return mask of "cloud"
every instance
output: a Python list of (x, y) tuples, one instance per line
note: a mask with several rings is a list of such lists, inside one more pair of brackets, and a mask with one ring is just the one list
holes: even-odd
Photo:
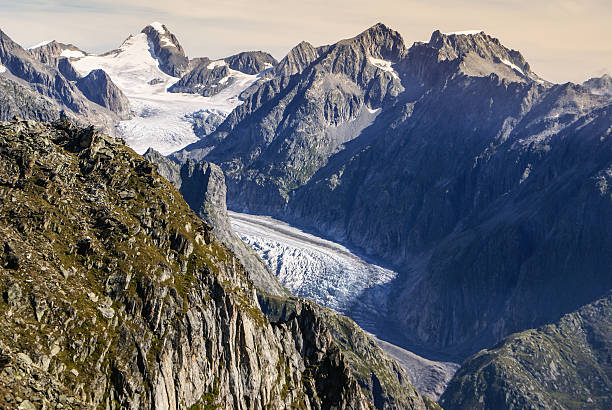
[(554, 81), (580, 81), (601, 67), (612, 67), (612, 26), (608, 23), (612, 18), (612, 3), (608, 0), (453, 0), (428, 1), (424, 0), (354, 0), (284, 0), (229, 0), (225, 1), (161, 0), (91, 0), (87, 1), (61, 0), (0, 0), (0, 27), (21, 44), (30, 45), (51, 38), (74, 43), (90, 51), (101, 52), (117, 47), (127, 35), (138, 31), (152, 20), (163, 21), (176, 34), (190, 56), (208, 56), (216, 58), (247, 49), (260, 49), (270, 51), (279, 59), (294, 45), (305, 39), (316, 45), (327, 44), (352, 36), (380, 21), (399, 31), (408, 44), (428, 39), (434, 30), (451, 31), (479, 28), (501, 39), (504, 44), (523, 52), (535, 71)]

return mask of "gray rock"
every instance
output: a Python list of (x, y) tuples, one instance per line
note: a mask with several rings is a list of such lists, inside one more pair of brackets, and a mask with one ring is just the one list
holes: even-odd
[(164, 24), (161, 28), (163, 32), (158, 31), (154, 26), (150, 25), (144, 28), (141, 32), (146, 34), (155, 56), (159, 62), (160, 69), (169, 75), (176, 77), (180, 77), (186, 70), (189, 64), (189, 61), (185, 54), (183, 49), (175, 35), (170, 32)]
[(268, 53), (260, 51), (249, 51), (247, 52), (243, 52), (222, 59), (228, 64), (229, 68), (251, 75), (258, 74), (269, 68), (275, 67), (278, 63), (275, 58)]
[(123, 93), (112, 81), (108, 75), (102, 69), (97, 69), (91, 71), (88, 75), (78, 80), (76, 85), (88, 99), (106, 108), (115, 113), (122, 119), (127, 119), (131, 117), (131, 113), (129, 101)]

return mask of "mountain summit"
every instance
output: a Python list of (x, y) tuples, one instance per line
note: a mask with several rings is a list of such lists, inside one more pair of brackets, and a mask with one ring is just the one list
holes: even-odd
[(145, 34), (151, 46), (155, 56), (159, 61), (161, 70), (167, 74), (175, 77), (179, 77), (186, 71), (190, 60), (186, 57), (183, 49), (175, 35), (170, 32), (166, 26), (158, 22), (154, 22), (144, 28), (141, 32)]

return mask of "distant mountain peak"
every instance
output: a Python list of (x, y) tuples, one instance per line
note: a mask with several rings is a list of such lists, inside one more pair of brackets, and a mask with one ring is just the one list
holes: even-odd
[(141, 32), (145, 34), (154, 52), (156, 58), (159, 60), (160, 68), (167, 74), (175, 77), (179, 77), (186, 72), (189, 64), (189, 60), (185, 55), (184, 51), (177, 38), (173, 33), (171, 33), (165, 25), (158, 22), (154, 22), (144, 28)]
[(491, 36), (480, 30), (474, 30), (446, 33), (437, 30), (432, 33), (430, 41), (425, 45), (437, 49), (439, 61), (458, 61), (461, 69), (465, 74), (473, 76), (486, 76), (493, 73), (510, 81), (522, 81), (531, 80), (539, 82), (543, 82), (531, 69), (529, 65), (520, 52), (507, 48), (496, 38)]
[(387, 60), (397, 61), (406, 55), (407, 50), (403, 39), (400, 33), (390, 28), (382, 23), (378, 23), (352, 38), (340, 41), (337, 45), (342, 46), (358, 46), (364, 49), (366, 53), (376, 58), (381, 58)]

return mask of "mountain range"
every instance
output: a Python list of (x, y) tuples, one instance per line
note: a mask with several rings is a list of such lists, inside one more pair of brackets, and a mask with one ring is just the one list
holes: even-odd
[[(341, 243), (393, 268), (399, 274), (391, 281), (366, 288), (358, 298), (377, 301), (374, 313), (357, 300), (341, 308), (379, 338), (433, 359), (464, 362), (439, 402), (448, 408), (603, 407), (610, 405), (610, 367), (585, 358), (609, 359), (609, 313), (607, 296), (612, 286), (612, 82), (607, 75), (578, 84), (554, 84), (536, 74), (520, 52), (505, 47), (501, 41), (479, 30), (453, 33), (433, 32), (429, 41), (407, 45), (399, 33), (379, 23), (352, 38), (317, 47), (302, 41), (279, 61), (266, 52), (251, 51), (216, 60), (187, 57), (177, 38), (161, 23), (153, 23), (115, 49), (100, 55), (88, 54), (74, 45), (50, 42), (25, 50), (0, 31), (0, 121), (16, 117), (45, 121), (66, 117), (81, 124), (93, 124), (108, 134), (121, 137), (178, 189), (188, 204), (247, 269), (245, 275), (259, 290), (261, 305), (270, 322), (289, 320), (285, 313), (294, 303), (272, 274), (230, 228), (225, 207), (235, 211), (272, 216)], [(377, 394), (375, 378), (355, 379), (376, 408), (394, 408), (394, 394)], [(520, 344), (529, 357), (544, 337), (551, 356), (541, 360), (526, 360), (516, 352)], [(546, 378), (535, 383), (532, 375), (546, 373)], [(347, 337), (331, 331), (340, 344)], [(575, 381), (560, 385), (558, 377)], [(585, 336), (573, 339), (573, 330)]]

